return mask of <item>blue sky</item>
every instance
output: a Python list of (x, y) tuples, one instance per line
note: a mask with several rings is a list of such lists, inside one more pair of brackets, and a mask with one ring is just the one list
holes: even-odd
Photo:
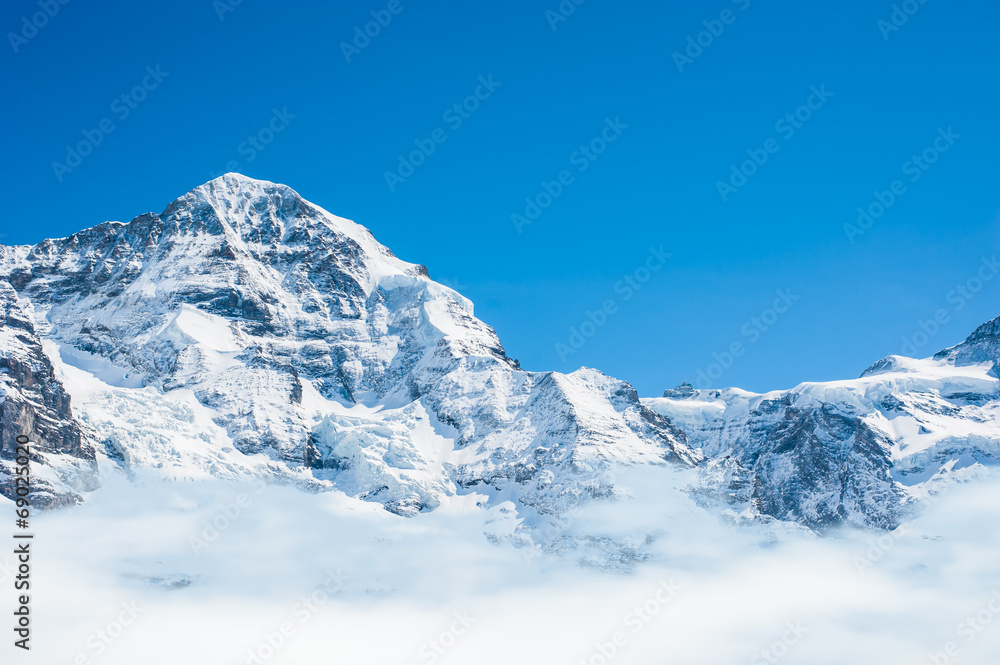
[[(923, 357), (963, 339), (976, 325), (999, 315), (998, 279), (988, 260), (1000, 251), (998, 6), (994, 2), (485, 2), (451, 7), (420, 0), (260, 3), (233, 0), (163, 3), (5, 2), (1, 65), (7, 102), (0, 109), (5, 130), (4, 213), (0, 227), (7, 245), (63, 236), (108, 219), (127, 220), (145, 211), (161, 211), (175, 197), (225, 171), (286, 183), (330, 211), (362, 222), (401, 258), (429, 266), (431, 276), (462, 291), (476, 303), (478, 316), (496, 328), (510, 355), (529, 369), (570, 371), (584, 364), (632, 382), (644, 396), (701, 376), (704, 385), (783, 389), (803, 381), (856, 377), (870, 362), (905, 349)], [(67, 154), (67, 146), (88, 143), (79, 159)], [(858, 226), (859, 207), (877, 214)]]

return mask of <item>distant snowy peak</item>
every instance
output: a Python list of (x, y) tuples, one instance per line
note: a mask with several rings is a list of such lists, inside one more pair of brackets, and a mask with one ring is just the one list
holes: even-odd
[[(963, 342), (940, 351), (933, 356), (933, 360), (959, 367), (987, 363), (1000, 364), (1000, 316), (975, 329)], [(916, 372), (925, 370), (929, 365), (924, 361), (897, 355), (891, 355), (879, 360), (861, 372), (861, 378), (889, 372)]]
[(958, 365), (968, 365), (989, 362), (1000, 365), (1000, 316), (980, 326), (962, 343), (944, 350), (935, 355), (934, 359), (946, 359)]
[(703, 476), (701, 493), (745, 510), (824, 529), (845, 522), (889, 529), (907, 518), (918, 501), (950, 482), (973, 478), (985, 467), (1000, 464), (1000, 386), (996, 370), (1000, 318), (981, 326), (962, 343), (925, 360), (889, 355), (866, 369), (859, 379), (802, 384), (791, 389), (759, 395), (736, 389), (696, 390), (686, 385), (664, 392), (664, 397), (643, 401), (652, 409), (671, 418), (710, 459)]

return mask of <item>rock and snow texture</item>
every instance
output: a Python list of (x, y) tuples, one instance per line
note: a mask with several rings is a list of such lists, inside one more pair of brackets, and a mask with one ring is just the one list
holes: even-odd
[(738, 390), (669, 390), (664, 397), (643, 400), (651, 409), (671, 418), (709, 459), (698, 494), (731, 504), (731, 509), (793, 521), (821, 529), (848, 523), (892, 529), (910, 516), (917, 501), (947, 482), (965, 479), (1000, 461), (1000, 387), (994, 367), (999, 318), (981, 327), (962, 344), (923, 361), (893, 355), (870, 366), (859, 379), (819, 383), (805, 383), (793, 389), (760, 395)]
[(583, 501), (619, 497), (614, 470), (623, 466), (681, 467), (699, 470), (692, 493), (700, 503), (749, 518), (787, 520), (820, 529), (845, 522), (888, 529), (907, 516), (910, 504), (943, 476), (956, 477), (997, 458), (997, 412), (997, 320), (978, 329), (968, 341), (931, 360), (885, 359), (854, 381), (804, 385), (786, 392), (755, 395), (739, 391), (668, 391), (669, 397), (641, 400), (629, 384), (587, 368), (568, 374), (524, 371), (508, 357), (492, 328), (475, 318), (469, 300), (430, 279), (425, 267), (399, 260), (363, 227), (314, 206), (285, 186), (228, 174), (188, 192), (159, 214), (145, 213), (126, 224), (109, 221), (71, 236), (18, 247), (0, 247), (0, 297), (7, 313), (0, 335), (0, 358), (6, 358), (3, 448), (19, 432), (41, 439), (53, 503), (72, 501), (97, 484), (94, 468), (130, 477), (259, 479), (315, 491), (339, 491), (380, 504), (401, 516), (434, 509), (448, 496), (475, 495), (497, 512), (495, 539), (518, 538), (516, 521), (547, 529)]
[(937, 359), (944, 359), (958, 365), (963, 365), (985, 363), (993, 363), (993, 374), (997, 377), (997, 368), (1000, 363), (1000, 316), (976, 329), (965, 341), (960, 344), (940, 352), (933, 357)]
[(99, 485), (94, 450), (85, 432), (70, 410), (70, 399), (43, 348), (35, 329), (30, 305), (20, 300), (9, 283), (0, 280), (0, 493), (11, 498), (16, 498), (15, 461), (21, 455), (17, 438), (23, 434), (30, 434), (32, 442), (27, 448), (32, 471), (30, 491), (34, 505), (48, 507), (77, 502), (80, 493), (94, 489)]

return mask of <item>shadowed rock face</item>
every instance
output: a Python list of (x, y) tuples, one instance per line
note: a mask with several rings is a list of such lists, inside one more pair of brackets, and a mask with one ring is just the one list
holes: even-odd
[(1000, 316), (978, 327), (964, 342), (935, 354), (935, 359), (951, 359), (958, 365), (975, 364), (990, 361), (1000, 366)]
[(763, 514), (821, 529), (852, 523), (888, 529), (897, 527), (905, 494), (890, 476), (890, 442), (887, 437), (866, 425), (863, 420), (840, 413), (827, 406), (805, 410), (782, 403), (772, 419), (757, 411), (750, 429), (764, 444), (758, 449), (748, 449), (743, 464), (754, 471), (753, 497)]
[[(755, 397), (749, 399), (744, 410), (735, 399), (731, 420), (717, 422), (696, 432), (709, 458), (697, 491), (701, 495), (718, 499), (741, 510), (749, 508), (753, 513), (802, 524), (818, 531), (824, 531), (847, 524), (885, 529), (896, 528), (903, 518), (907, 497), (906, 489), (892, 478), (892, 440), (882, 432), (870, 426), (859, 411), (838, 403), (819, 404), (798, 398), (793, 392), (770, 399)], [(661, 402), (653, 407), (669, 412), (669, 407)]]
[(913, 515), (921, 498), (939, 492), (947, 484), (973, 478), (986, 467), (1000, 465), (1000, 387), (996, 371), (998, 318), (978, 328), (965, 342), (922, 361), (893, 355), (870, 365), (858, 379), (820, 383), (805, 383), (792, 389), (760, 395), (736, 389), (696, 390), (688, 386), (666, 391), (663, 397), (643, 400), (648, 407), (668, 416), (707, 457), (696, 491), (701, 500), (726, 504), (745, 518), (761, 515), (800, 523), (820, 532), (846, 525), (892, 529)]
[[(12, 499), (16, 497), (13, 476), (14, 460), (17, 455), (17, 436), (30, 437), (32, 476), (30, 499), (33, 506), (48, 507), (75, 503), (79, 498), (78, 492), (91, 490), (97, 487), (95, 455), (93, 448), (85, 442), (81, 427), (70, 410), (70, 397), (54, 374), (53, 366), (43, 350), (30, 315), (22, 309), (14, 289), (5, 281), (0, 281), (0, 402), (0, 467), (5, 475), (0, 485), (0, 493)], [(51, 457), (69, 461), (75, 472), (65, 478), (51, 477), (45, 472)]]

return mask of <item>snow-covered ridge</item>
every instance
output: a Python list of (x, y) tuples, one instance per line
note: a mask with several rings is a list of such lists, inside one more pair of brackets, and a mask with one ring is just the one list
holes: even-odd
[[(630, 384), (587, 368), (568, 374), (523, 371), (505, 352), (493, 329), (475, 317), (471, 301), (430, 279), (425, 267), (398, 259), (362, 226), (329, 213), (284, 186), (228, 173), (176, 199), (161, 214), (145, 213), (126, 223), (108, 222), (63, 238), (24, 247), (0, 247), (0, 279), (8, 299), (31, 319), (19, 342), (0, 335), (0, 353), (32, 356), (51, 366), (51, 391), (65, 390), (74, 406), (58, 412), (64, 429), (28, 427), (52, 449), (67, 450), (60, 431), (80, 431), (81, 452), (43, 460), (61, 479), (50, 488), (64, 502), (78, 501), (95, 483), (70, 483), (83, 465), (139, 481), (150, 475), (180, 480), (204, 477), (257, 478), (314, 491), (337, 491), (375, 502), (400, 515), (417, 515), (459, 495), (491, 509), (514, 506), (517, 517), (503, 520), (511, 528), (490, 537), (525, 544), (527, 528), (566, 548), (558, 534), (566, 514), (585, 501), (618, 499), (627, 491), (616, 482), (616, 469), (631, 466), (696, 469), (691, 495), (708, 509), (762, 522), (781, 518), (819, 529), (846, 523), (889, 528), (906, 518), (918, 497), (950, 478), (964, 478), (997, 458), (996, 321), (936, 359), (887, 358), (852, 381), (804, 384), (790, 391), (757, 395), (736, 389), (717, 391), (673, 390), (661, 398), (641, 400)], [(5, 395), (24, 390), (8, 380)]]
[(975, 332), (958, 350), (921, 360), (892, 355), (870, 366), (859, 379), (802, 384), (792, 389), (761, 395), (735, 389), (699, 391), (689, 387), (667, 391), (664, 397), (642, 400), (649, 408), (671, 418), (710, 459), (701, 491), (713, 499), (721, 497), (735, 508), (823, 527), (834, 526), (843, 521), (892, 528), (911, 516), (919, 500), (950, 482), (966, 480), (1000, 461), (1000, 388), (993, 359), (972, 349), (983, 337)]

